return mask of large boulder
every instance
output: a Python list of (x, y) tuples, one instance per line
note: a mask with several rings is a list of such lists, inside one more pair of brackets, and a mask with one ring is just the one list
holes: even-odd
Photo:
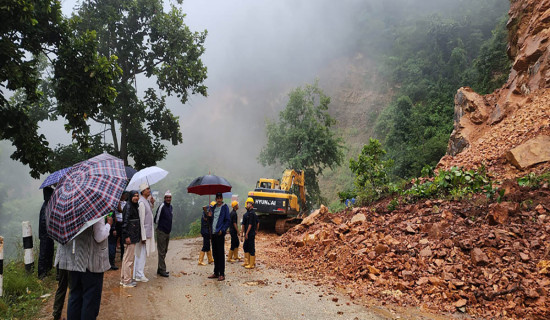
[(541, 135), (522, 144), (508, 151), (506, 155), (507, 158), (513, 165), (522, 170), (539, 163), (550, 161), (550, 136)]
[(470, 146), (470, 142), (476, 131), (476, 126), (485, 122), (489, 117), (488, 108), (488, 104), (484, 97), (478, 94), (468, 87), (464, 87), (459, 89), (455, 97), (454, 124), (454, 129), (450, 137), (447, 154), (454, 156)]

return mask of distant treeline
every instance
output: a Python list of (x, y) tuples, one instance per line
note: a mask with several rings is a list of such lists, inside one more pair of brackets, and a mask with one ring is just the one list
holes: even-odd
[(445, 153), (449, 137), (453, 127), (454, 96), (460, 87), (469, 86), (478, 92), (484, 94), (492, 92), (506, 81), (510, 70), (510, 62), (506, 54), (507, 38), (506, 22), (510, 3), (505, 0), (437, 0), (421, 1), (386, 0), (366, 2), (358, 12), (357, 25), (358, 39), (357, 50), (367, 54), (379, 63), (379, 71), (388, 81), (385, 90), (394, 97), (390, 105), (385, 107), (381, 113), (373, 116), (376, 136), (387, 151), (387, 158), (394, 159), (393, 176), (401, 178), (419, 176), (422, 168), (426, 165), (434, 166)]

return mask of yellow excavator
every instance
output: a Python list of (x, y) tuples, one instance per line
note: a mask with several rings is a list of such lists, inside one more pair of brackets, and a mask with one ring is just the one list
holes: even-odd
[[(274, 225), (276, 233), (280, 235), (287, 231), (294, 226), (301, 223), (303, 214), (301, 210), (305, 209), (306, 196), (305, 195), (305, 179), (303, 170), (298, 170), (288, 169), (283, 172), (282, 180), (262, 178), (257, 181), (256, 188), (248, 193), (248, 197), (254, 198), (254, 207), (260, 220), (260, 226), (266, 227)], [(301, 207), (298, 203), (298, 198), (292, 191), (294, 186), (298, 188), (300, 197)]]

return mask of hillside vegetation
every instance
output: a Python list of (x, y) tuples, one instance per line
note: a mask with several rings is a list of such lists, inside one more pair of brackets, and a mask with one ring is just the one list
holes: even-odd
[[(454, 96), (460, 87), (469, 86), (481, 93), (488, 93), (501, 86), (507, 79), (511, 64), (506, 54), (507, 38), (506, 22), (509, 3), (503, 0), (479, 1), (428, 1), (420, 3), (397, 1), (377, 1), (365, 4), (356, 17), (358, 43), (356, 49), (356, 58), (347, 66), (349, 77), (344, 81), (340, 81), (340, 90), (332, 90), (334, 116), (339, 121), (337, 125), (348, 144), (348, 158), (356, 157), (370, 137), (378, 139), (387, 153), (385, 158), (395, 161), (390, 174), (393, 181), (419, 176), (426, 165), (434, 167), (445, 153), (453, 124)], [(352, 175), (346, 165), (327, 176), (325, 191), (337, 189), (351, 189)], [(326, 193), (329, 200), (335, 200), (335, 194)], [(349, 121), (349, 113), (355, 116), (356, 122)], [(365, 114), (362, 118), (357, 110)]]

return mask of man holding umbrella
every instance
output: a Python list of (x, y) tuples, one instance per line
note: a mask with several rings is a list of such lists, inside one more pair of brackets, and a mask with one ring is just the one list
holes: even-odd
[(217, 278), (219, 282), (225, 280), (225, 265), (224, 242), (225, 233), (230, 224), (229, 209), (227, 205), (223, 203), (223, 197), (222, 193), (216, 193), (216, 205), (211, 207), (208, 213), (208, 221), (211, 227), (211, 238), (214, 263), (214, 273), (207, 278), (213, 279)]
[(74, 165), (59, 181), (46, 209), (46, 220), (48, 235), (61, 244), (58, 249), (56, 263), (59, 268), (70, 272), (70, 291), (67, 314), (68, 319), (95, 319), (99, 313), (103, 281), (103, 273), (110, 268), (107, 245), (107, 238), (113, 221), (112, 217), (105, 218), (106, 214), (115, 208), (126, 183), (126, 177), (122, 160), (105, 153)]
[(139, 187), (140, 193), (140, 197), (138, 203), (139, 204), (138, 209), (141, 226), (141, 233), (142, 241), (136, 244), (135, 252), (135, 272), (134, 274), (136, 281), (147, 282), (150, 280), (144, 276), (144, 270), (147, 256), (156, 251), (156, 247), (154, 235), (153, 215), (149, 200), (147, 199), (151, 194), (150, 186), (146, 183), (142, 183)]

